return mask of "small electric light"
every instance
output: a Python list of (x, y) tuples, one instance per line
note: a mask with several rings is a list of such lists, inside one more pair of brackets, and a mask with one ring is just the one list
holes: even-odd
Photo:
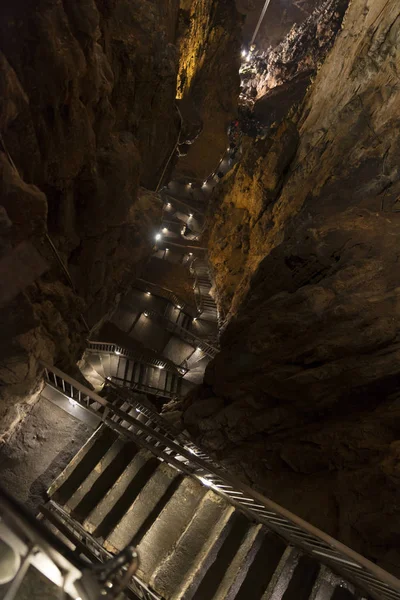
[(168, 231), (168, 230), (165, 226), (162, 231), (164, 232), (162, 233), (167, 233)]
[(147, 317), (150, 315), (146, 312), (145, 312), (142, 314), (146, 317)]
[(197, 317), (194, 317), (193, 320), (194, 322), (197, 321)]
[(247, 53), (247, 52), (244, 48), (241, 53), (242, 57), (245, 57)]
[(159, 233), (155, 235), (155, 240), (158, 241), (160, 240), (162, 236), (161, 237), (161, 233), (160, 235)]
[(189, 256), (192, 256), (194, 254), (191, 252), (190, 251)]
[(177, 305), (176, 308), (178, 309), (182, 309), (182, 306), (181, 305)]
[(157, 365), (158, 370), (159, 369), (163, 369), (165, 367), (162, 365)]
[(191, 212), (189, 215), (189, 218), (192, 218), (193, 216), (193, 215)]
[(146, 295), (151, 296), (151, 293), (148, 291), (147, 290)]
[(122, 353), (120, 351), (116, 350), (115, 353), (116, 355), (120, 355)]

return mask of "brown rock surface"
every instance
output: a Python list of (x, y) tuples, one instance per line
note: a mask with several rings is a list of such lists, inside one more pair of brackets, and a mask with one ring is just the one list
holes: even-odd
[[(37, 359), (54, 360), (63, 368), (71, 370), (84, 347), (86, 334), (80, 312), (92, 326), (113, 307), (117, 298), (134, 279), (152, 251), (153, 236), (161, 218), (161, 203), (153, 194), (138, 186), (155, 189), (178, 136), (180, 121), (175, 106), (178, 53), (175, 43), (180, 1), (130, 0), (62, 2), (57, 0), (3, 2), (0, 8), (0, 127), (3, 140), (0, 149), (0, 189), (4, 220), (8, 219), (7, 242), (0, 247), (4, 257), (22, 240), (30, 240), (49, 266), (47, 272), (33, 284), (29, 283), (2, 311), (0, 374), (2, 381), (0, 419), (4, 422), (0, 431), (6, 431), (24, 414), (24, 404), (37, 397)], [(72, 278), (73, 290), (55, 257), (46, 236), (48, 232)]]
[(176, 175), (188, 177), (192, 179), (204, 179), (214, 170), (225, 150), (227, 141), (227, 130), (230, 122), (237, 112), (237, 99), (239, 88), (239, 78), (241, 31), (241, 19), (232, 0), (193, 0), (187, 20), (187, 28), (181, 39), (180, 48), (180, 60), (178, 80), (178, 98), (191, 107), (202, 123), (202, 132), (185, 157), (181, 158), (177, 168)]
[(400, 319), (399, 304), (400, 274), (397, 267), (400, 224), (397, 207), (400, 188), (398, 160), (400, 145), (398, 133), (400, 97), (399, 86), (400, 10), (396, 0), (352, 0), (341, 33), (308, 94), (299, 120), (282, 122), (263, 140), (245, 144), (244, 157), (213, 200), (210, 252), (221, 312), (228, 315), (227, 326), (221, 340), (222, 351), (208, 368), (203, 398), (221, 397), (226, 405), (217, 414), (199, 419), (194, 430), (200, 442), (217, 451), (237, 471), (277, 501), (391, 570), (399, 573), (398, 535), (400, 530), (398, 449), (400, 400), (397, 392), (400, 373), (399, 336)]

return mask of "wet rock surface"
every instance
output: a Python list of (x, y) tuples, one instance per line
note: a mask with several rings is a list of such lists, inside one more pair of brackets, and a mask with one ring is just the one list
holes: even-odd
[(353, 0), (345, 17), (342, 30), (307, 95), (304, 106), (297, 116), (279, 122), (263, 140), (244, 142), (244, 158), (214, 196), (210, 224), (210, 257), (214, 271), (220, 311), (228, 318), (221, 339), (222, 351), (207, 368), (203, 398), (219, 397), (225, 405), (209, 417), (200, 413), (191, 428), (199, 442), (216, 452), (235, 471), (277, 501), (394, 572), (399, 572), (398, 537), (400, 518), (398, 507), (398, 386), (399, 376), (398, 335), (399, 324), (398, 299), (397, 240), (400, 228), (396, 206), (399, 190), (398, 85), (400, 18), (397, 2)]

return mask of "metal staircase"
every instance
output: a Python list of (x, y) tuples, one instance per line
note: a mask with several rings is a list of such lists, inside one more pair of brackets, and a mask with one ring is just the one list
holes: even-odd
[(138, 547), (140, 564), (127, 595), (135, 598), (173, 600), (357, 600), (400, 600), (400, 581), (337, 541), (232, 477), (186, 437), (176, 431), (158, 414), (134, 399), (112, 395), (107, 399), (98, 396), (53, 367), (45, 367), (46, 383), (56, 392), (97, 417), (99, 425), (93, 435), (48, 490), (50, 499), (41, 512), (42, 519), (66, 541), (73, 552), (91, 561), (105, 560), (131, 542)]

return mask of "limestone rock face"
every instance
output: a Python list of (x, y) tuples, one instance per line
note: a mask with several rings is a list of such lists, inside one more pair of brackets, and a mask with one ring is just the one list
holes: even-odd
[(201, 134), (191, 147), (187, 155), (180, 159), (176, 175), (197, 179), (204, 179), (214, 170), (226, 148), (228, 125), (236, 114), (239, 85), (240, 50), (241, 40), (241, 18), (232, 0), (193, 0), (190, 6), (186, 2), (186, 29), (182, 29), (182, 35), (180, 45), (180, 60), (177, 92), (184, 105), (189, 105), (196, 118), (202, 123)]
[(229, 464), (277, 501), (394, 571), (400, 570), (397, 540), (400, 524), (398, 501), (399, 376), (400, 276), (398, 266), (400, 223), (398, 203), (400, 188), (398, 119), (399, 115), (400, 16), (397, 0), (353, 0), (345, 17), (342, 31), (310, 89), (298, 120), (282, 120), (264, 140), (245, 144), (244, 157), (214, 199), (210, 251), (220, 310), (228, 319), (221, 341), (222, 351), (208, 367), (203, 398), (220, 397), (225, 406), (210, 417), (199, 415), (194, 431), (201, 442), (222, 453)]
[[(9, 258), (20, 241), (30, 241), (47, 265), (46, 273), (34, 282), (20, 283), (20, 292), (6, 305), (2, 305), (2, 338), (0, 356), (0, 377), (3, 384), (0, 411), (1, 430), (6, 431), (22, 416), (27, 401), (37, 395), (37, 359), (54, 360), (63, 368), (71, 370), (83, 349), (87, 335), (81, 315), (91, 327), (110, 310), (118, 297), (136, 277), (152, 252), (153, 238), (162, 215), (162, 203), (150, 190), (155, 190), (178, 136), (180, 121), (175, 105), (178, 56), (176, 41), (180, 0), (161, 2), (154, 0), (82, 0), (71, 2), (56, 0), (2, 2), (0, 9), (0, 189), (5, 240), (1, 245), (2, 258)], [(70, 281), (56, 258), (49, 239), (53, 242), (71, 277)], [(22, 268), (16, 259), (9, 274)]]

